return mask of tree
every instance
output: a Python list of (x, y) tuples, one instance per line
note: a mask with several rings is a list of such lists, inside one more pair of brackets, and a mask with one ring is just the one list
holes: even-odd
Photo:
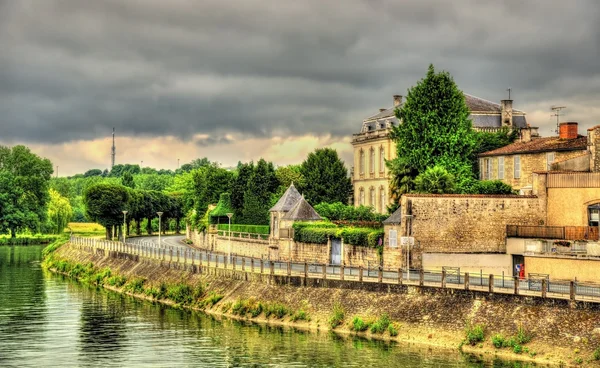
[(455, 189), (455, 184), (453, 175), (448, 172), (443, 166), (435, 166), (430, 168), (429, 168), (424, 172), (418, 175), (415, 180), (415, 188), (417, 192), (424, 193), (440, 194), (453, 193)]
[(49, 225), (53, 234), (62, 234), (65, 228), (73, 216), (73, 213), (71, 205), (68, 199), (60, 195), (57, 191), (50, 189), (49, 192), (50, 200), (48, 206), (48, 215)]
[(97, 176), (101, 176), (103, 172), (99, 169), (91, 169), (87, 171), (82, 175), (85, 177)]
[(396, 115), (403, 122), (393, 129), (391, 136), (396, 142), (397, 150), (397, 160), (409, 168), (408, 173), (399, 174), (403, 177), (393, 179), (399, 182), (409, 182), (415, 179), (416, 175), (423, 173), (428, 169), (437, 165), (444, 167), (455, 178), (458, 190), (474, 180), (472, 162), (477, 146), (477, 140), (469, 116), (469, 112), (463, 93), (458, 88), (450, 74), (444, 71), (436, 74), (434, 67), (430, 64), (426, 77), (418, 82), (415, 86), (409, 89), (406, 101)]
[(111, 239), (111, 228), (116, 225), (119, 230), (123, 220), (123, 210), (128, 210), (129, 194), (127, 188), (120, 185), (104, 184), (97, 184), (86, 189), (83, 197), (87, 215), (90, 219), (106, 227), (106, 238)]
[(322, 148), (310, 153), (305, 161), (301, 164), (300, 171), (305, 180), (305, 187), (299, 189), (304, 192), (306, 198), (309, 202), (314, 204), (324, 202), (332, 203), (337, 202), (348, 203), (349, 194), (352, 188), (351, 181), (348, 176), (348, 172), (344, 164), (339, 157), (336, 150), (328, 148)]
[(134, 179), (131, 173), (127, 172), (122, 176), (121, 180), (121, 184), (126, 187), (130, 188), (135, 189), (136, 185), (135, 184)]
[(269, 219), (270, 199), (272, 194), (276, 191), (279, 184), (275, 172), (273, 164), (261, 158), (258, 162), (248, 182), (248, 186), (244, 195), (244, 204), (242, 212), (242, 218), (238, 221), (245, 224), (261, 225), (265, 225), (269, 224)]
[(0, 233), (9, 232), (13, 238), (19, 229), (29, 229), (33, 231), (38, 231), (41, 225), (45, 222), (47, 214), (47, 205), (49, 198), (49, 184), (53, 169), (52, 163), (47, 159), (41, 158), (24, 146), (15, 146), (11, 148), (0, 146), (0, 194)]
[(237, 166), (237, 171), (232, 182), (230, 190), (231, 194), (231, 206), (234, 212), (234, 221), (239, 222), (242, 218), (242, 213), (244, 206), (244, 196), (247, 189), (249, 181), (254, 171), (254, 163), (252, 162), (242, 164), (240, 161)]

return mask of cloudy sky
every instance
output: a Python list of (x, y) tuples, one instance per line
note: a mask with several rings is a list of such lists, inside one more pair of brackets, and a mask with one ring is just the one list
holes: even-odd
[(507, 97), (506, 89), (511, 86), (515, 107), (527, 112), (530, 125), (539, 126), (543, 135), (550, 135), (555, 123), (549, 106), (566, 105), (565, 120), (579, 121), (582, 129), (600, 123), (600, 1), (550, 1), (505, 1), (459, 0), (454, 1), (314, 0), (291, 1), (155, 0), (63, 0), (0, 0), (0, 144), (26, 144), (58, 165), (60, 176), (110, 166), (110, 135), (113, 126), (117, 131), (117, 163), (138, 163), (159, 168), (176, 168), (178, 158), (183, 163), (204, 155), (227, 166), (262, 157), (280, 164), (298, 163), (316, 147), (331, 146), (347, 160), (351, 157), (350, 135), (360, 129), (362, 119), (392, 104), (392, 94), (406, 94), (406, 90), (425, 74), (429, 62), (452, 73), (461, 90), (495, 102)]

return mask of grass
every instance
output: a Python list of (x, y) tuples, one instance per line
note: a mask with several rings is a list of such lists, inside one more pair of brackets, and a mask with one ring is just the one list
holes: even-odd
[(600, 361), (600, 347), (596, 348), (598, 349), (595, 349), (592, 356), (594, 360), (599, 361)]
[(122, 287), (127, 281), (127, 279), (125, 277), (117, 275), (112, 275), (114, 276), (110, 276), (106, 281), (106, 285), (107, 284), (114, 287)]
[(225, 297), (221, 294), (217, 294), (216, 292), (212, 291), (202, 302), (203, 306), (210, 307), (214, 306), (216, 304)]
[(484, 341), (485, 337), (485, 326), (481, 324), (476, 324), (474, 325), (470, 322), (468, 322), (465, 329), (465, 342), (473, 346), (477, 345), (479, 343)]
[(105, 237), (106, 233), (105, 229), (102, 225), (95, 223), (69, 223), (67, 229), (64, 230), (67, 234), (72, 231), (74, 236), (85, 237)]
[(328, 322), (331, 329), (334, 329), (343, 323), (345, 315), (345, 312), (343, 308), (340, 303), (335, 303), (333, 307), (332, 315), (330, 317)]
[(145, 293), (145, 290), (144, 285), (146, 281), (145, 279), (141, 278), (133, 278), (126, 283), (124, 287), (124, 290), (135, 294), (140, 294)]
[(387, 314), (383, 314), (379, 319), (370, 326), (370, 332), (376, 334), (380, 334), (386, 331), (390, 325), (391, 323), (389, 316)]
[(57, 235), (42, 235), (39, 234), (35, 235), (19, 235), (15, 238), (11, 238), (9, 235), (5, 236), (0, 234), (0, 246), (8, 245), (9, 246), (17, 246), (38, 245), (49, 244), (54, 242), (60, 237)]
[(301, 309), (297, 311), (290, 317), (290, 321), (294, 322), (299, 321), (310, 321), (310, 318), (307, 312)]
[(390, 336), (394, 337), (398, 335), (398, 331), (396, 327), (392, 324), (391, 323), (388, 327), (388, 331), (390, 335)]
[(352, 320), (350, 327), (351, 330), (357, 332), (361, 332), (365, 331), (369, 328), (370, 324), (369, 323), (364, 321), (361, 317), (357, 316), (355, 316)]
[(281, 319), (286, 316), (289, 312), (288, 308), (284, 305), (279, 303), (274, 303), (270, 304), (267, 304), (264, 309), (265, 315), (265, 317), (269, 318), (272, 314), (275, 318)]
[(508, 341), (504, 338), (504, 336), (500, 334), (495, 334), (497, 335), (492, 336), (492, 344), (497, 348), (501, 348), (509, 346), (507, 345)]
[(517, 332), (515, 339), (518, 344), (525, 344), (531, 341), (532, 337), (532, 334), (524, 328), (522, 324), (519, 324)]

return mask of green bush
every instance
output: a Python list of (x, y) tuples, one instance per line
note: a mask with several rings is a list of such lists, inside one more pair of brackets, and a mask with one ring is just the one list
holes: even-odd
[(344, 318), (345, 314), (343, 307), (339, 303), (335, 303), (333, 307), (333, 312), (330, 318), (329, 319), (329, 324), (332, 329), (334, 329), (338, 326), (343, 323)]
[(294, 322), (299, 321), (310, 321), (310, 317), (309, 317), (308, 313), (301, 309), (297, 311), (290, 317), (290, 321)]
[(125, 284), (127, 280), (125, 277), (117, 275), (116, 275), (109, 277), (106, 283), (111, 286), (116, 287), (121, 287)]
[(224, 298), (224, 296), (213, 291), (208, 296), (208, 297), (203, 300), (203, 304), (206, 306), (211, 307), (218, 303), (218, 302)]
[(247, 301), (245, 300), (241, 300), (241, 299), (236, 301), (233, 305), (231, 310), (233, 315), (237, 315), (244, 316), (247, 314), (248, 310), (247, 305)]
[[(231, 224), (231, 232), (240, 232), (265, 235), (270, 235), (270, 225), (253, 225), (235, 224)], [(219, 224), (216, 228), (220, 231), (229, 232), (229, 224)]]
[(473, 189), (474, 194), (498, 195), (501, 194), (516, 194), (517, 192), (509, 185), (499, 180), (485, 180), (483, 181), (478, 181), (474, 184)]
[(369, 323), (367, 323), (357, 316), (355, 316), (352, 321), (351, 324), (351, 330), (358, 332), (366, 331), (369, 327)]
[(517, 354), (521, 354), (523, 351), (523, 349), (521, 345), (517, 344), (516, 343), (513, 347), (513, 352)]
[(201, 285), (199, 285), (194, 288), (184, 282), (180, 282), (180, 283), (168, 286), (165, 294), (166, 298), (167, 298), (178, 304), (191, 304), (198, 299), (204, 295), (204, 287)]
[(289, 312), (288, 308), (282, 304), (278, 303), (272, 303), (274, 304), (269, 304), (265, 306), (264, 310), (265, 314), (265, 317), (269, 317), (272, 315), (277, 318), (280, 319), (287, 315)]
[(388, 329), (390, 336), (394, 337), (398, 335), (398, 331), (394, 325), (392, 324), (391, 323), (388, 327)]
[(88, 280), (88, 282), (92, 283), (92, 284), (100, 286), (104, 284), (107, 279), (111, 277), (112, 273), (110, 269), (109, 268), (105, 268), (101, 270), (90, 276)]
[(330, 203), (323, 202), (314, 206), (317, 213), (322, 217), (332, 221), (337, 221), (341, 220), (348, 221), (367, 221), (380, 222), (386, 219), (388, 215), (376, 213), (372, 207), (362, 206), (357, 207), (350, 205), (346, 205), (340, 202)]
[(144, 293), (144, 284), (146, 280), (142, 278), (135, 278), (130, 280), (125, 284), (124, 290), (135, 294), (139, 294)]
[(466, 342), (473, 346), (480, 342), (484, 341), (485, 337), (485, 329), (484, 325), (479, 324), (473, 325), (470, 323), (468, 323), (465, 330)]
[(502, 348), (508, 346), (506, 341), (503, 335), (499, 334), (495, 334), (497, 335), (492, 336), (492, 344), (497, 348)]
[(333, 223), (325, 222), (317, 222), (313, 223), (297, 223), (293, 225), (294, 231), (294, 240), (299, 242), (321, 244), (326, 244), (330, 237), (343, 238), (345, 244), (361, 246), (378, 247), (379, 239), (383, 239), (384, 233), (383, 229), (377, 229), (366, 227), (339, 227)]
[(595, 349), (593, 353), (593, 359), (597, 361), (600, 361), (600, 347), (596, 349)]
[(389, 327), (391, 322), (388, 315), (384, 313), (377, 321), (371, 325), (370, 329), (371, 333), (374, 333), (379, 334), (385, 332), (385, 330)]
[(521, 325), (519, 325), (515, 339), (518, 344), (525, 344), (531, 341), (532, 337), (531, 333), (530, 333)]
[(21, 235), (14, 238), (12, 238), (9, 236), (0, 236), (0, 246), (17, 246), (40, 245), (49, 244), (56, 241), (59, 237), (55, 235)]

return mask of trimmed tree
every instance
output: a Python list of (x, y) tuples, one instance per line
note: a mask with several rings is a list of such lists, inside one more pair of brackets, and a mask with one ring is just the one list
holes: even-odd
[(347, 203), (352, 186), (346, 167), (339, 157), (336, 150), (327, 148), (317, 149), (308, 155), (307, 159), (301, 164), (300, 171), (305, 181), (305, 186), (298, 189), (304, 192), (305, 198), (311, 203), (319, 203), (323, 202), (332, 203), (338, 202)]
[(443, 166), (435, 166), (428, 169), (424, 172), (418, 175), (415, 179), (415, 188), (417, 192), (426, 193), (440, 194), (453, 193), (455, 190), (455, 184), (453, 175), (448, 172)]
[(92, 220), (102, 225), (106, 228), (106, 239), (111, 239), (111, 230), (113, 226), (117, 226), (118, 230), (123, 222), (123, 215), (122, 211), (128, 209), (129, 195), (127, 188), (120, 185), (103, 184), (99, 184), (87, 188), (84, 193), (84, 201), (87, 216)]
[(402, 123), (393, 130), (391, 135), (397, 145), (397, 156), (395, 160), (402, 161), (410, 170), (400, 178), (393, 179), (399, 182), (412, 182), (419, 173), (423, 173), (430, 167), (441, 166), (454, 176), (457, 186), (457, 191), (461, 191), (463, 187), (471, 185), (474, 178), (472, 167), (473, 157), (478, 144), (469, 116), (469, 112), (463, 93), (458, 88), (450, 74), (445, 71), (436, 73), (434, 67), (430, 64), (426, 77), (409, 90), (404, 104), (396, 114)]
[(244, 206), (242, 212), (242, 218), (238, 221), (244, 224), (265, 225), (269, 225), (269, 218), (270, 200), (271, 196), (277, 189), (279, 183), (275, 174), (275, 171), (272, 163), (267, 163), (264, 159), (260, 159), (257, 164), (250, 178), (244, 197)]

